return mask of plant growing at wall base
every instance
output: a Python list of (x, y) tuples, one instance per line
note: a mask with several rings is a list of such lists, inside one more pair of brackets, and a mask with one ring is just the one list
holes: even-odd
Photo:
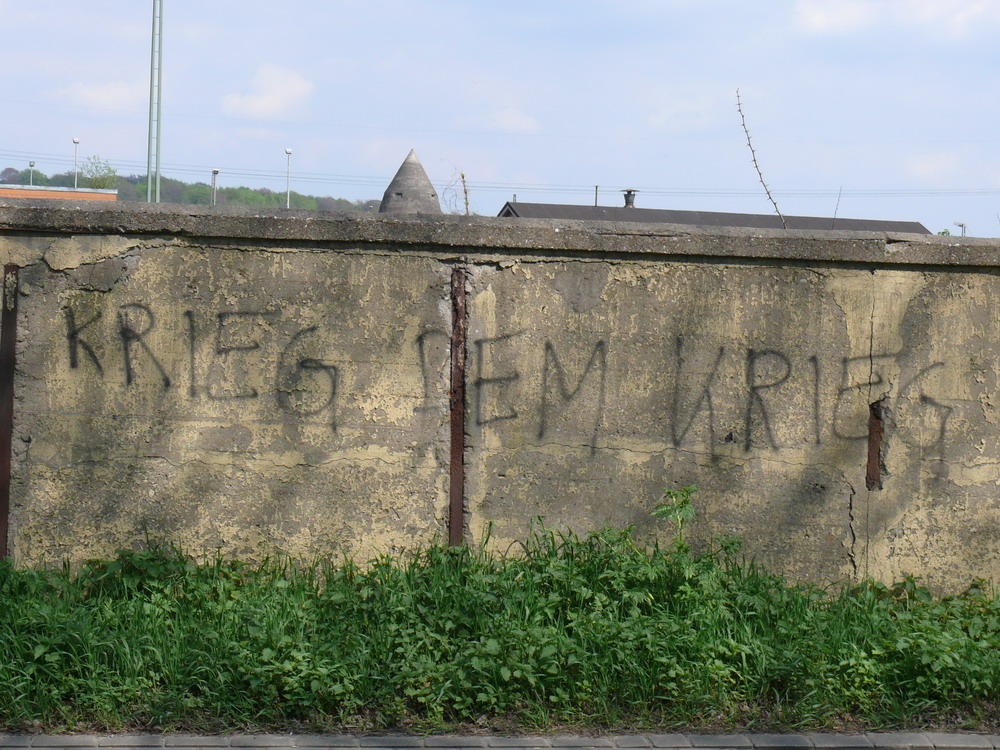
[(689, 547), (684, 541), (684, 528), (687, 522), (694, 518), (696, 511), (692, 501), (692, 497), (696, 489), (692, 484), (677, 490), (665, 488), (662, 497), (662, 502), (657, 505), (651, 513), (653, 517), (673, 520), (677, 527), (677, 531), (674, 541), (674, 547), (679, 552), (689, 552)]

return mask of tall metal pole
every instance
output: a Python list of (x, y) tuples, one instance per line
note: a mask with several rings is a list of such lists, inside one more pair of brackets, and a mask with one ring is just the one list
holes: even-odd
[(286, 148), (285, 151), (287, 158), (286, 181), (286, 209), (290, 209), (290, 161), (292, 152), (292, 148)]
[(146, 198), (147, 202), (152, 202), (153, 194), (152, 174), (154, 161), (153, 154), (154, 125), (155, 115), (155, 77), (157, 22), (157, 8), (158, 0), (152, 0), (151, 58), (150, 67), (149, 107), (147, 149), (147, 185)]
[(74, 137), (72, 141), (74, 145), (74, 189), (78, 188), (78, 147), (80, 142), (79, 138)]
[(157, 77), (157, 114), (156, 137), (156, 179), (155, 198), (156, 202), (160, 203), (161, 173), (161, 137), (162, 115), (162, 67), (163, 59), (162, 36), (163, 4), (163, 0), (159, 0), (158, 46)]
[(216, 168), (212, 170), (211, 185), (211, 205), (214, 206), (216, 205), (217, 197), (217, 177), (220, 171), (220, 170)]
[(150, 88), (147, 161), (147, 202), (160, 202), (160, 162), (162, 55), (162, 0), (152, 0), (151, 56), (150, 61)]

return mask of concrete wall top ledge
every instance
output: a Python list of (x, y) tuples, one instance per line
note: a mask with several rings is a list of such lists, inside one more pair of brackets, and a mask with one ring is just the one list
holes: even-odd
[(0, 233), (58, 236), (86, 234), (144, 237), (179, 237), (327, 246), (381, 245), (447, 255), (480, 255), (515, 254), (519, 255), (684, 256), (900, 266), (1000, 267), (1000, 239), (870, 232), (777, 230), (612, 222), (509, 219), (444, 215), (401, 217), (296, 210), (130, 203), (99, 204), (77, 201), (1, 199), (0, 204)]

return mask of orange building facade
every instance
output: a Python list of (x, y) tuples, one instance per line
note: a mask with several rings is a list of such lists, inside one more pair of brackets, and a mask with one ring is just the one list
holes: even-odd
[(69, 188), (44, 186), (4, 185), (0, 184), (0, 198), (42, 199), (113, 201), (117, 201), (117, 189)]

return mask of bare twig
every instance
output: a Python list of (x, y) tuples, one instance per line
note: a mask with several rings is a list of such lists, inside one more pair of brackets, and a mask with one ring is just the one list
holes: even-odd
[(448, 161), (453, 170), (450, 179), (441, 192), (441, 199), (449, 214), (462, 214), (462, 209), (460, 205), (463, 199), (459, 197), (458, 191), (460, 184), (464, 200), (464, 208), (466, 216), (470, 214), (469, 194), (465, 174), (458, 166), (446, 159), (442, 159), (442, 161)]
[(745, 119), (741, 104), (739, 89), (736, 90), (737, 103), (737, 108), (741, 118), (741, 124), (747, 140), (747, 144), (752, 156), (752, 161), (766, 195), (772, 204), (782, 224), (782, 227), (787, 230), (787, 225), (785, 219), (777, 205), (765, 181), (757, 160), (755, 151), (752, 145), (751, 138)]
[(841, 185), (838, 191), (838, 195), (836, 204), (831, 225), (831, 229), (835, 229), (835, 224), (839, 209), (840, 202), (842, 193), (842, 187)]

